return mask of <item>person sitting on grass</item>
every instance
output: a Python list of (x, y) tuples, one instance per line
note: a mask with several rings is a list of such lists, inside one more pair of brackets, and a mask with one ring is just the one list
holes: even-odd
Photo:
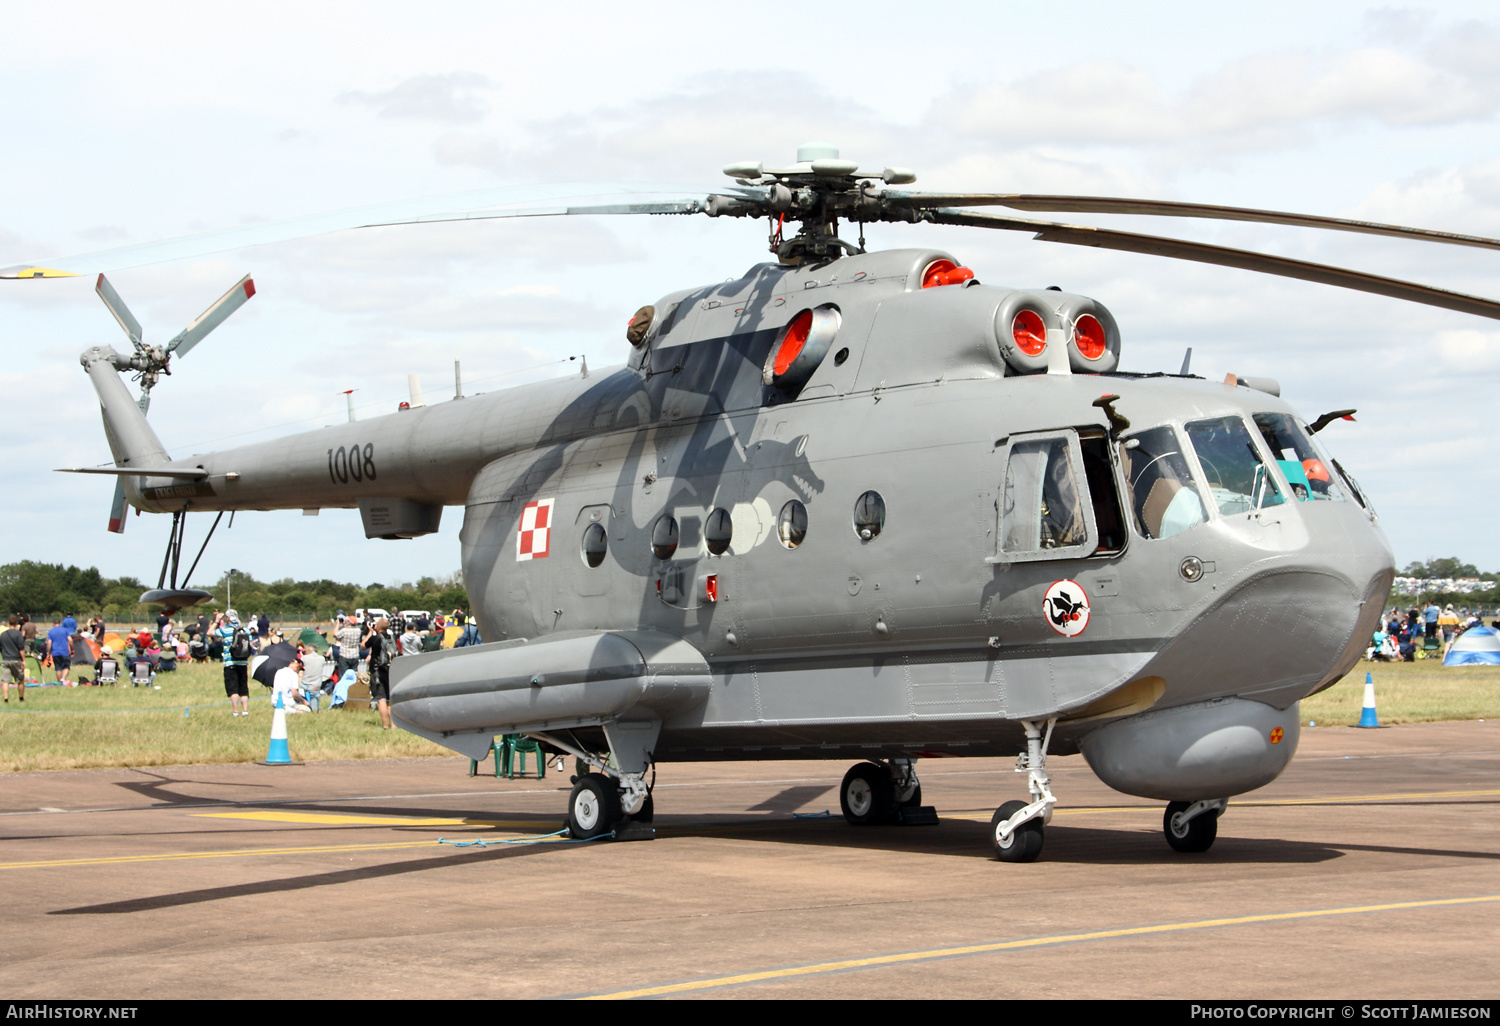
[(282, 707), (289, 713), (304, 713), (312, 711), (310, 704), (302, 692), (301, 682), (305, 665), (300, 657), (295, 659), (288, 665), (277, 670), (273, 676), (272, 689), (272, 706), (276, 705), (276, 696), (280, 694)]

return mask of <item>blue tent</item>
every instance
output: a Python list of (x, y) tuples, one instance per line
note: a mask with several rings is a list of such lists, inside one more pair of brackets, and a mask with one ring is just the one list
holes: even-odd
[(1454, 641), (1443, 661), (1443, 666), (1482, 665), (1500, 665), (1500, 631), (1486, 626), (1475, 626), (1466, 631)]

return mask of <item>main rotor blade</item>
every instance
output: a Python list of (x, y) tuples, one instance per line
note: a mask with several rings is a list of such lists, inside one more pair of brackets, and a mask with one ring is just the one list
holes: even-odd
[(177, 353), (183, 358), (193, 347), (237, 309), (255, 295), (255, 288), (251, 276), (247, 274), (164, 347), (167, 354)]
[(926, 215), (934, 223), (1036, 232), (1035, 240), (1118, 250), (1219, 265), (1337, 286), (1500, 320), (1500, 302), (1414, 283), (1331, 266), (1191, 241), (940, 208)]
[[(309, 237), (356, 228), (457, 220), (581, 213), (642, 213), (697, 212), (687, 207), (712, 193), (754, 192), (737, 186), (702, 187), (664, 184), (605, 182), (506, 187), (373, 205), (262, 223), (51, 260), (0, 269), (0, 278), (48, 277), (68, 273), (90, 273), (206, 255), (246, 247)], [(636, 196), (669, 197), (684, 208), (671, 210), (650, 209), (654, 204), (640, 204), (641, 209), (626, 209), (630, 204), (615, 204), (600, 210), (597, 205), (613, 199)]]
[(101, 272), (96, 283), (96, 291), (129, 338), (133, 346), (141, 344), (142, 336), (141, 326), (107, 278)]
[(1380, 223), (1239, 207), (1154, 200), (1063, 195), (895, 193), (888, 191), (883, 196), (897, 206), (923, 209), (968, 206), (1002, 206), (1027, 211), (1130, 214), (1227, 220), (1316, 228), (1495, 249), (1500, 249), (1499, 239)]

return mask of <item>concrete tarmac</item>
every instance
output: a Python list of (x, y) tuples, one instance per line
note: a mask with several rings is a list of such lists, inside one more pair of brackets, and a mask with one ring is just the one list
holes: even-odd
[(925, 799), (942, 817), (939, 826), (854, 828), (840, 818), (837, 788), (848, 763), (809, 761), (661, 766), (654, 798), (658, 836), (653, 842), (527, 843), (559, 827), (568, 790), (566, 775), (521, 782), (469, 776), (461, 758), (265, 766), (243, 765), (7, 775), (0, 798), (0, 870), (6, 935), (0, 989), (7, 998), (479, 998), (575, 996), (788, 997), (1496, 998), (1500, 984), (1500, 723), (1465, 723), (1306, 730), (1292, 767), (1274, 784), (1231, 803), (1208, 854), (1175, 854), (1162, 838), (1162, 804), (1119, 795), (1101, 784), (1077, 755), (1049, 762), (1059, 806), (1036, 864), (994, 862), (986, 836), (993, 807), (1025, 792), (1009, 761), (936, 759), (918, 764)]

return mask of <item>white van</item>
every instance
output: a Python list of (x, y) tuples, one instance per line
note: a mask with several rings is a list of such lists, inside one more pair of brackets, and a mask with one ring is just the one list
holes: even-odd
[(355, 621), (362, 624), (372, 622), (381, 618), (391, 619), (390, 614), (386, 610), (377, 608), (358, 608), (354, 610)]

